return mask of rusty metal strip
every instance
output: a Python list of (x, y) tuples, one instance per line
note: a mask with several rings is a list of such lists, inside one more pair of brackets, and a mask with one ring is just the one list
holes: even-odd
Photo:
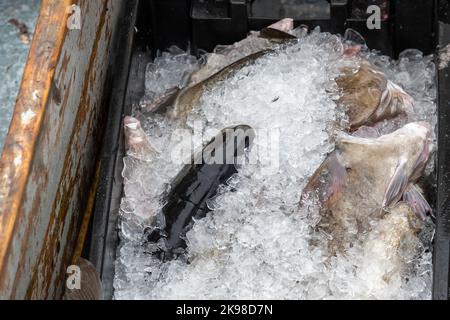
[[(64, 0), (44, 0), (28, 62), (26, 68), (9, 134), (5, 143), (5, 151), (0, 161), (0, 298), (21, 298), (43, 299), (60, 297), (66, 268), (73, 256), (80, 230), (83, 226), (83, 214), (90, 206), (89, 193), (94, 175), (98, 140), (101, 135), (101, 122), (104, 111), (102, 98), (111, 54), (111, 43), (118, 26), (117, 22), (120, 15), (123, 2), (119, 0)], [(83, 13), (83, 28), (78, 31), (69, 31), (66, 27), (68, 16), (67, 8), (76, 3)]]
[(0, 297), (8, 281), (5, 270), (8, 256), (11, 252), (11, 240), (21, 214), (20, 206), (24, 197), (24, 192), (29, 176), (32, 160), (45, 111), (48, 100), (57, 61), (61, 52), (63, 41), (67, 32), (66, 26), (67, 16), (67, 7), (72, 4), (72, 0), (43, 0), (38, 22), (18, 96), (13, 117), (0, 161)]
[(93, 184), (90, 192), (86, 211), (83, 216), (83, 219), (77, 241), (77, 245), (72, 259), (72, 264), (76, 264), (76, 263), (82, 255), (82, 251), (83, 251), (86, 240), (90, 222), (93, 214), (95, 202), (97, 191), (100, 181), (101, 161), (99, 161), (96, 168), (95, 176)]
[[(72, 149), (66, 155), (56, 197), (50, 212), (49, 226), (43, 242), (47, 244), (39, 254), (39, 262), (35, 268), (33, 277), (27, 291), (26, 297), (30, 299), (42, 298), (54, 298), (60, 296), (61, 291), (56, 293), (52, 291), (62, 288), (54, 288), (55, 284), (64, 282), (66, 262), (55, 264), (55, 259), (61, 261), (69, 261), (73, 252), (71, 247), (76, 239), (76, 231), (78, 230), (77, 219), (70, 219), (68, 236), (73, 237), (61, 248), (57, 245), (60, 240), (62, 230), (67, 227), (65, 223), (71, 206), (71, 201), (82, 184), (83, 193), (88, 194), (86, 189), (89, 184), (90, 172), (84, 171), (77, 165), (76, 174), (70, 178), (70, 172), (72, 168), (75, 156), (79, 156), (84, 151), (80, 148), (71, 155)], [(93, 128), (92, 117), (94, 113), (94, 103), (91, 99), (89, 93), (96, 81), (96, 64), (100, 39), (103, 35), (109, 1), (102, 0), (101, 10), (98, 17), (99, 21), (96, 26), (95, 36), (92, 49), (88, 61), (88, 66), (82, 84), (81, 99), (78, 104), (76, 117), (68, 145), (70, 147), (78, 145), (77, 141), (82, 126), (86, 124), (86, 117), (90, 115), (88, 128)], [(87, 12), (89, 1), (80, 1), (80, 6)], [(77, 46), (82, 47), (81, 40)], [(76, 211), (86, 210), (82, 207)], [(20, 274), (16, 274), (16, 278), (20, 278)], [(62, 258), (56, 258), (62, 254)]]

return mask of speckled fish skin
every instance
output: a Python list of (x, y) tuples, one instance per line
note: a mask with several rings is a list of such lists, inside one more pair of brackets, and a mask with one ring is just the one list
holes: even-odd
[(393, 133), (376, 138), (364, 138), (351, 136), (343, 133), (338, 136), (336, 149), (317, 170), (309, 181), (302, 194), (300, 207), (304, 207), (316, 199), (321, 209), (321, 220), (318, 227), (331, 237), (329, 248), (332, 254), (342, 251), (358, 238), (358, 235), (370, 229), (370, 221), (382, 218), (388, 210), (400, 202), (404, 194), (416, 181), (423, 173), (429, 156), (429, 138), (431, 131), (430, 124), (423, 122), (409, 123)]
[(196, 89), (202, 86), (206, 82), (213, 78), (219, 78), (223, 75), (225, 70), (235, 68), (240, 62), (253, 59), (253, 57), (257, 56), (262, 52), (272, 49), (279, 44), (297, 40), (297, 37), (289, 33), (294, 29), (293, 19), (289, 18), (285, 18), (258, 32), (250, 32), (248, 36), (244, 39), (231, 45), (217, 46), (213, 53), (208, 53), (200, 61), (202, 62), (198, 69), (191, 74), (185, 86), (180, 88), (178, 87), (169, 89), (158, 97), (152, 103), (148, 103), (145, 107), (145, 112), (160, 112), (168, 106), (179, 103), (179, 99), (188, 92), (193, 101), (198, 98)]
[(178, 93), (168, 114), (171, 118), (186, 119), (192, 110), (199, 102), (204, 92), (210, 89), (222, 81), (227, 79), (246, 66), (254, 62), (260, 58), (272, 52), (272, 50), (263, 50), (250, 55), (233, 63), (207, 79), (193, 86), (183, 89)]
[(365, 60), (361, 60), (357, 68), (347, 67), (342, 69), (343, 74), (335, 80), (338, 86), (342, 91), (342, 96), (337, 102), (338, 106), (345, 109), (349, 122), (349, 129), (352, 131), (363, 125), (370, 125), (386, 119), (391, 119), (400, 115), (413, 112), (413, 107), (414, 101), (403, 89), (387, 79), (385, 75)]

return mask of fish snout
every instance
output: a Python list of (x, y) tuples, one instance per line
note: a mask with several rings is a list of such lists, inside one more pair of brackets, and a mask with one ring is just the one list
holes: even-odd
[(123, 121), (126, 129), (135, 130), (139, 129), (141, 126), (140, 121), (135, 118), (130, 116), (126, 116)]

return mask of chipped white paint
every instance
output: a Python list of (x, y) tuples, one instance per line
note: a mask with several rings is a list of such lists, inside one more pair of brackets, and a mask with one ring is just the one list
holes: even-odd
[(21, 154), (17, 154), (15, 158), (14, 159), (14, 164), (17, 168), (18, 167), (21, 165), (22, 161), (22, 156)]
[(36, 113), (32, 111), (34, 110), (28, 109), (27, 111), (22, 113), (21, 117), (22, 121), (22, 124), (26, 126), (30, 124), (34, 119), (36, 117)]
[(39, 94), (38, 90), (34, 90), (36, 91), (33, 91), (32, 96), (33, 100), (35, 100), (35, 101), (39, 99), (40, 97), (39, 98)]
[(4, 187), (7, 186), (11, 183), (11, 180), (7, 174), (5, 174), (0, 182), (0, 201), (1, 201), (6, 198), (6, 191), (8, 189)]
[[(61, 45), (57, 41), (51, 56), (57, 58), (48, 70), (54, 74), (53, 79), (32, 78), (33, 85), (23, 86), (22, 101), (26, 101), (25, 108), (15, 114), (13, 120), (17, 127), (27, 122), (31, 128), (40, 120), (38, 136), (33, 136), (33, 149), (22, 150), (18, 145), (9, 149), (10, 161), (2, 164), (0, 178), (6, 173), (11, 178), (0, 179), (0, 194), (5, 195), (6, 203), (11, 197), (8, 179), (17, 180), (17, 173), (28, 176), (23, 190), (18, 191), (24, 195), (19, 205), (20, 217), (14, 217), (14, 231), (11, 235), (5, 257), (1, 262), (2, 272), (0, 279), (0, 298), (25, 299), (48, 299), (60, 297), (62, 293), (66, 264), (76, 241), (77, 224), (85, 207), (86, 184), (90, 182), (84, 176), (93, 171), (95, 154), (99, 151), (96, 145), (96, 129), (102, 110), (102, 97), (111, 51), (112, 40), (118, 31), (118, 20), (123, 13), (124, 1), (118, 0), (93, 1), (89, 0), (64, 0), (63, 4), (53, 0), (44, 0), (43, 4), (52, 10), (72, 2), (78, 4), (82, 10), (83, 27), (80, 32), (66, 32)], [(50, 80), (59, 85), (63, 99), (60, 105), (47, 93), (52, 90)], [(39, 21), (42, 31), (49, 21), (47, 16), (48, 10), (43, 10)], [(22, 169), (33, 152), (30, 167), (26, 172)], [(65, 26), (66, 21), (62, 18), (51, 23)], [(41, 34), (34, 38), (44, 42), (49, 41)], [(0, 201), (0, 212), (8, 212), (8, 208), (2, 208)], [(25, 134), (23, 140), (29, 137)], [(56, 14), (61, 11), (48, 13)]]

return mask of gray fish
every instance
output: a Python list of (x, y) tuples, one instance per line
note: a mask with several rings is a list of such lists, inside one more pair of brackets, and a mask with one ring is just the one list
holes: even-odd
[[(174, 118), (182, 118), (186, 119), (191, 111), (198, 103), (204, 92), (210, 89), (219, 83), (234, 75), (240, 70), (246, 66), (254, 62), (258, 59), (273, 51), (271, 50), (262, 50), (264, 51), (257, 52), (237, 61), (205, 80), (193, 86), (181, 90), (176, 96), (172, 105), (172, 109), (170, 110), (169, 115)], [(159, 105), (158, 111), (168, 106), (166, 105)]]
[(268, 39), (275, 42), (281, 42), (281, 43), (292, 40), (297, 40), (298, 38), (294, 35), (291, 34), (287, 32), (282, 31), (278, 29), (277, 29), (269, 27), (262, 29), (260, 32), (260, 37), (263, 38)]
[(301, 198), (301, 208), (317, 202), (321, 209), (321, 220), (318, 227), (331, 237), (329, 248), (332, 253), (340, 251), (357, 239), (358, 235), (370, 230), (371, 220), (381, 219), (388, 210), (404, 199), (408, 203), (417, 216), (423, 219), (430, 213), (430, 206), (413, 185), (422, 175), (429, 157), (429, 137), (431, 133), (430, 124), (423, 122), (409, 123), (393, 133), (376, 138), (361, 138), (342, 133), (337, 137), (336, 150), (332, 152), (311, 178), (305, 188)]
[(166, 107), (172, 105), (183, 90), (183, 88), (190, 88), (202, 83), (208, 79), (222, 73), (227, 68), (241, 61), (250, 60), (256, 55), (266, 50), (272, 49), (280, 43), (283, 43), (289, 40), (297, 39), (297, 37), (289, 33), (293, 31), (293, 19), (289, 18), (285, 18), (273, 24), (259, 32), (252, 32), (244, 39), (231, 45), (223, 45), (217, 46), (213, 53), (206, 54), (200, 61), (199, 68), (190, 75), (185, 85), (178, 87), (171, 88), (159, 96), (153, 101), (145, 105), (145, 112), (151, 112), (165, 110)]
[(366, 61), (362, 61), (356, 71), (355, 69), (348, 67), (342, 69), (343, 75), (337, 78), (336, 82), (338, 86), (342, 91), (342, 97), (336, 102), (340, 107), (345, 109), (349, 122), (349, 129), (354, 130), (363, 125), (369, 125), (387, 119), (391, 119), (399, 115), (411, 113), (413, 109), (413, 99), (397, 85), (387, 79), (384, 74)]
[(99, 274), (94, 266), (87, 260), (80, 257), (76, 265), (80, 268), (80, 285), (79, 289), (70, 289), (66, 288), (66, 291), (63, 297), (63, 300), (103, 300), (103, 289)]
[(276, 44), (275, 42), (259, 37), (259, 33), (251, 33), (248, 37), (241, 41), (232, 45), (226, 46), (217, 46), (213, 53), (209, 53), (202, 57), (201, 64), (198, 69), (192, 73), (188, 82), (188, 87), (199, 83), (212, 76), (223, 69), (239, 60), (246, 58), (248, 56), (261, 51), (273, 48)]

